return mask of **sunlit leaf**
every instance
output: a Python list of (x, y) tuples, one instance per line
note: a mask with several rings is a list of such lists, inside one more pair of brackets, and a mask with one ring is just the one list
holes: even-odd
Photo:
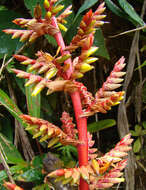
[(89, 132), (92, 132), (90, 133), (95, 132), (102, 130), (116, 125), (116, 121), (112, 119), (105, 119), (107, 120), (103, 120), (96, 122), (95, 122), (88, 124), (88, 128), (87, 128)]
[(7, 162), (8, 163), (22, 165), (20, 164), (25, 165), (26, 163), (23, 159), (21, 155), (16, 148), (4, 135), (0, 133), (0, 150), (3, 154)]
[(1, 31), (8, 28), (18, 28), (13, 22), (12, 24), (12, 20), (16, 19), (17, 17), (21, 17), (21, 15), (16, 12), (9, 10), (0, 10), (0, 58), (2, 58), (6, 53), (9, 56), (13, 55), (11, 54), (13, 53), (21, 47), (23, 43), (19, 42), (19, 40), (18, 39), (14, 40), (12, 40), (10, 35), (5, 34), (5, 33)]
[(146, 128), (146, 122), (145, 120), (142, 124), (144, 128), (145, 130)]
[(102, 31), (99, 27), (98, 31), (97, 29), (95, 33), (94, 44), (96, 46), (100, 48), (95, 52), (95, 55), (103, 57), (109, 60), (110, 58), (106, 47), (104, 37), (102, 33)]
[(17, 180), (28, 182), (33, 182), (42, 181), (43, 179), (43, 175), (41, 171), (41, 169), (36, 168), (32, 168), (28, 170), (21, 175), (20, 174), (17, 178)]
[(19, 118), (20, 113), (21, 115), (22, 113), (17, 106), (13, 101), (13, 100), (9, 98), (9, 97), (4, 91), (0, 89), (0, 104), (4, 106), (18, 121), (22, 123), (22, 121), (20, 117)]
[(133, 149), (134, 153), (138, 153), (140, 151), (141, 147), (141, 145), (140, 138), (139, 138), (134, 142)]
[(36, 95), (38, 96), (32, 96), (32, 92), (33, 92), (34, 85), (30, 85), (30, 86), (25, 87), (26, 95), (27, 103), (27, 107), (29, 115), (36, 117), (40, 117), (41, 99), (41, 95), (40, 93), (38, 94)]
[(137, 135), (140, 135), (142, 130), (142, 127), (139, 125), (135, 125), (135, 133), (136, 131)]
[(76, 17), (75, 17), (73, 22), (75, 22), (77, 18), (80, 14), (94, 5), (94, 4), (98, 2), (98, 0), (85, 0), (85, 1), (78, 11), (76, 15)]
[(138, 22), (136, 23), (142, 26), (144, 25), (144, 22), (136, 12), (130, 3), (129, 3), (125, 0), (118, 0), (119, 3), (123, 10), (136, 22)]

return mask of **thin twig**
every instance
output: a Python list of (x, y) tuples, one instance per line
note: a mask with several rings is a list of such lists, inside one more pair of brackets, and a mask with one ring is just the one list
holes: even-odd
[(1, 76), (3, 70), (5, 66), (5, 62), (7, 54), (5, 54), (3, 60), (2, 65), (0, 69), (0, 81), (2, 77)]
[(115, 38), (119, 36), (127, 34), (141, 30), (145, 29), (146, 27), (146, 25), (145, 25), (141, 27), (140, 27), (130, 30), (117, 34), (118, 35), (109, 36), (109, 38)]
[(3, 149), (1, 143), (0, 144), (0, 158), (5, 169), (11, 183), (15, 184), (15, 180), (14, 182), (11, 172), (7, 163), (3, 155), (2, 151)]
[(137, 160), (138, 161), (136, 161), (138, 165), (142, 168), (145, 173), (146, 173), (146, 169), (142, 163)]
[[(15, 138), (14, 143), (17, 148), (18, 142), (18, 140), (21, 144), (22, 148), (24, 155), (24, 156), (27, 161), (31, 160), (34, 156), (34, 152), (29, 141), (29, 139), (26, 132), (25, 131), (23, 127), (20, 123), (20, 122), (15, 119)], [(17, 105), (17, 101), (13, 88), (11, 84), (11, 81), (9, 77), (7, 71), (6, 73), (6, 77), (9, 91), (11, 99), (15, 102), (16, 106)]]
[[(3, 71), (8, 65), (12, 60), (13, 62), (14, 57), (11, 57), (5, 64), (5, 61), (6, 57), (4, 57), (8, 55), (6, 53), (4, 56), (2, 67), (0, 69), (0, 75), (1, 75)], [(17, 54), (21, 53), (24, 49), (29, 43), (25, 43), (17, 52), (16, 50), (16, 54)]]

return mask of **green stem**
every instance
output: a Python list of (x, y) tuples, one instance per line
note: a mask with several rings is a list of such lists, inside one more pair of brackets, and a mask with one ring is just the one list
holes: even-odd
[[(79, 92), (77, 91), (73, 93), (71, 93), (71, 97), (74, 109), (77, 125), (79, 140), (83, 142), (83, 144), (79, 145), (78, 148), (79, 166), (86, 165), (88, 164), (88, 146), (87, 129), (87, 118), (81, 118), (80, 116), (82, 113), (82, 106)], [(55, 38), (58, 45), (61, 49), (61, 54), (63, 55), (71, 52), (65, 51), (64, 52), (65, 46), (64, 41), (62, 35), (60, 31), (54, 35)], [(70, 66), (70, 67), (66, 72), (66, 79), (69, 79), (71, 75), (73, 72), (72, 62), (71, 59), (67, 59), (69, 60), (66, 60), (65, 64), (69, 64)], [(88, 190), (88, 185), (82, 178), (80, 181), (79, 189), (82, 190)], [(59, 29), (57, 23), (56, 19), (54, 16), (52, 19), (52, 25)]]

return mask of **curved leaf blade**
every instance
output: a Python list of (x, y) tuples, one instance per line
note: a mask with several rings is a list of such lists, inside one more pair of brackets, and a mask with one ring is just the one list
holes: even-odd
[(26, 163), (23, 159), (21, 155), (16, 148), (4, 135), (0, 133), (0, 150), (3, 154), (5, 157), (7, 163), (21, 165), (27, 164)]
[(132, 6), (132, 5), (125, 0), (118, 0), (119, 4), (123, 10), (128, 14), (126, 15), (129, 15), (131, 19), (132, 19), (136, 22), (138, 23), (136, 24), (140, 24), (138, 25), (143, 26), (145, 23), (144, 22), (137, 13)]
[(102, 131), (100, 130), (107, 129), (108, 128), (116, 125), (116, 121), (112, 119), (104, 119), (106, 120), (97, 121), (99, 122), (94, 122), (90, 124), (88, 124), (87, 130), (92, 133), (95, 132)]
[(22, 121), (20, 117), (19, 117), (22, 113), (17, 106), (9, 97), (1, 88), (0, 90), (0, 104), (4, 106), (18, 121), (22, 123)]

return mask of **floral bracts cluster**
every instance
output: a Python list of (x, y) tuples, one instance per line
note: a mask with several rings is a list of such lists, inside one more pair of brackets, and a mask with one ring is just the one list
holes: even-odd
[(116, 62), (112, 71), (107, 79), (103, 84), (102, 88), (99, 89), (95, 95), (95, 99), (92, 102), (87, 108), (84, 112), (82, 116), (88, 116), (92, 115), (97, 112), (106, 113), (107, 113), (107, 111), (111, 109), (111, 106), (114, 106), (120, 103), (120, 102), (123, 98), (124, 94), (124, 91), (116, 92), (117, 91), (113, 91), (121, 86), (120, 82), (121, 83), (123, 80), (123, 78), (120, 78), (125, 75), (125, 72), (120, 71), (125, 67), (125, 59), (126, 58), (122, 57)]
[[(123, 57), (116, 63), (112, 72), (103, 85), (97, 92), (94, 98), (92, 95), (83, 84), (74, 80), (84, 76), (84, 73), (94, 68), (91, 64), (96, 62), (97, 58), (92, 56), (98, 48), (93, 45), (95, 29), (105, 23), (101, 20), (106, 16), (102, 14), (105, 10), (104, 3), (100, 4), (96, 11), (89, 10), (83, 17), (76, 34), (69, 45), (65, 46), (61, 33), (59, 28), (65, 31), (68, 29), (63, 25), (67, 23), (65, 19), (71, 12), (71, 6), (67, 7), (61, 14), (57, 14), (65, 7), (59, 3), (62, 1), (52, 0), (44, 0), (44, 7), (46, 11), (45, 17), (42, 18), (41, 6), (37, 5), (34, 11), (34, 18), (28, 19), (19, 18), (14, 20), (13, 22), (26, 30), (19, 30), (7, 29), (3, 31), (9, 34), (12, 34), (12, 38), (20, 37), (20, 41), (24, 41), (28, 39), (31, 42), (37, 38), (45, 34), (48, 34), (54, 37), (59, 47), (58, 48), (56, 55), (53, 56), (46, 52), (38, 51), (36, 55), (37, 59), (31, 59), (25, 56), (19, 55), (14, 55), (15, 58), (23, 64), (28, 66), (28, 73), (17, 69), (12, 69), (14, 73), (16, 73), (18, 77), (28, 79), (24, 86), (33, 85), (32, 96), (35, 96), (45, 88), (48, 88), (47, 94), (58, 91), (65, 91), (70, 94), (73, 102), (79, 135), (77, 133), (71, 118), (68, 113), (63, 112), (61, 120), (62, 122), (62, 130), (58, 127), (47, 121), (27, 115), (20, 115), (21, 119), (28, 124), (25, 130), (30, 130), (35, 138), (39, 137), (40, 142), (47, 141), (48, 143), (48, 148), (59, 142), (65, 145), (71, 144), (79, 149), (79, 167), (67, 169), (59, 169), (49, 174), (45, 179), (46, 182), (48, 177), (54, 177), (58, 180), (60, 180), (65, 184), (70, 182), (72, 184), (77, 184), (81, 183), (85, 189), (88, 189), (88, 182), (90, 190), (108, 188), (117, 183), (124, 181), (124, 178), (121, 177), (123, 173), (121, 171), (126, 167), (126, 160), (121, 159), (126, 156), (131, 147), (132, 140), (129, 135), (123, 138), (116, 146), (116, 147), (102, 157), (98, 158), (96, 153), (97, 149), (93, 148), (94, 142), (91, 134), (87, 133), (86, 118), (85, 118), (98, 112), (105, 113), (113, 106), (118, 104), (120, 100), (122, 100), (124, 93), (123, 91), (117, 92), (114, 90), (120, 87), (123, 80), (122, 76), (126, 73), (121, 71), (125, 66), (125, 59)], [(74, 58), (71, 53), (79, 48), (80, 55)], [(7, 183), (7, 187), (16, 190), (22, 188), (18, 188), (12, 184)], [(79, 136), (80, 140), (78, 140), (77, 135)], [(31, 73), (35, 70), (35, 74)], [(80, 181), (80, 178), (85, 179)], [(48, 142), (51, 137), (52, 139)], [(83, 158), (85, 154), (85, 159)]]
[(88, 135), (88, 160), (91, 160), (96, 158), (97, 156), (97, 150), (98, 152), (97, 148), (93, 148), (95, 142), (92, 138), (92, 133), (91, 135), (88, 131), (87, 137)]
[(71, 137), (71, 136), (64, 132), (58, 127), (54, 125), (53, 124), (48, 122), (48, 121), (33, 117), (32, 117), (28, 115), (20, 115), (21, 119), (26, 123), (29, 125), (26, 128), (26, 130), (28, 130), (32, 131), (33, 135), (33, 139), (34, 138), (40, 137), (40, 142), (46, 141), (51, 138), (52, 138), (48, 143), (48, 147), (50, 147), (59, 142), (64, 145), (68, 145), (69, 144), (75, 146), (76, 146), (81, 143), (80, 141), (76, 139)]
[[(34, 84), (34, 88), (32, 93), (32, 97), (36, 95), (46, 87), (48, 88), (47, 95), (51, 94), (52, 92), (59, 91), (67, 91), (71, 92), (75, 87), (75, 86), (72, 81), (67, 80), (63, 80), (64, 69), (63, 66), (60, 65), (69, 58), (70, 58), (70, 55), (68, 54), (64, 54), (66, 55), (55, 57), (57, 56), (59, 52), (57, 52), (56, 56), (52, 57), (49, 53), (41, 52), (43, 51), (38, 51), (36, 55), (39, 58), (35, 59), (31, 59), (25, 56), (21, 55), (14, 55), (14, 57), (24, 65), (30, 65), (29, 70), (29, 72), (35, 71), (36, 74), (33, 74), (16, 69), (12, 69), (12, 71), (16, 73), (18, 78), (23, 78), (30, 79), (26, 82), (25, 86), (30, 86), (28, 85)], [(53, 77), (53, 81), (51, 80)]]
[(59, 119), (62, 121), (62, 128), (64, 132), (65, 133), (71, 138), (75, 139), (76, 138), (77, 130), (75, 128), (75, 124), (72, 122), (73, 120), (72, 116), (71, 118), (70, 116), (67, 112), (63, 112), (62, 115), (63, 116)]
[[(37, 38), (45, 34), (48, 34), (54, 36), (58, 31), (58, 29), (52, 25), (52, 17), (56, 16), (58, 12), (60, 12), (64, 7), (63, 5), (59, 4), (60, 5), (55, 5), (56, 0), (45, 0), (44, 2), (44, 6), (46, 11), (45, 18), (42, 18), (42, 11), (40, 6), (38, 5), (35, 7), (34, 12), (34, 18), (30, 19), (19, 18), (14, 20), (13, 22), (23, 28), (28, 28), (25, 30), (21, 30), (7, 29), (3, 30), (4, 32), (8, 34), (12, 34), (12, 39), (14, 39), (20, 37), (20, 41), (22, 41), (22, 42), (28, 39), (29, 39), (29, 42), (31, 42), (35, 40)], [(65, 9), (63, 13), (60, 16), (59, 15), (57, 20), (59, 28), (66, 31), (67, 30), (65, 26), (62, 24), (66, 23), (66, 22), (65, 18), (72, 13), (71, 8), (71, 6), (70, 6), (66, 9)]]
[(90, 160), (88, 164), (89, 165), (74, 168), (66, 169), (60, 169), (52, 172), (46, 176), (46, 181), (48, 177), (54, 177), (58, 182), (58, 180), (62, 181), (63, 184), (70, 183), (73, 185), (77, 184), (78, 185), (81, 177), (89, 184), (89, 188), (90, 190), (97, 189), (102, 189), (111, 187), (113, 184), (123, 182), (125, 178), (121, 177), (124, 174), (121, 172), (126, 166), (127, 161), (126, 159), (122, 160), (122, 158), (126, 156), (128, 151), (132, 148), (130, 146), (132, 142), (131, 135), (129, 134), (123, 138), (116, 146), (116, 147), (102, 157)]

